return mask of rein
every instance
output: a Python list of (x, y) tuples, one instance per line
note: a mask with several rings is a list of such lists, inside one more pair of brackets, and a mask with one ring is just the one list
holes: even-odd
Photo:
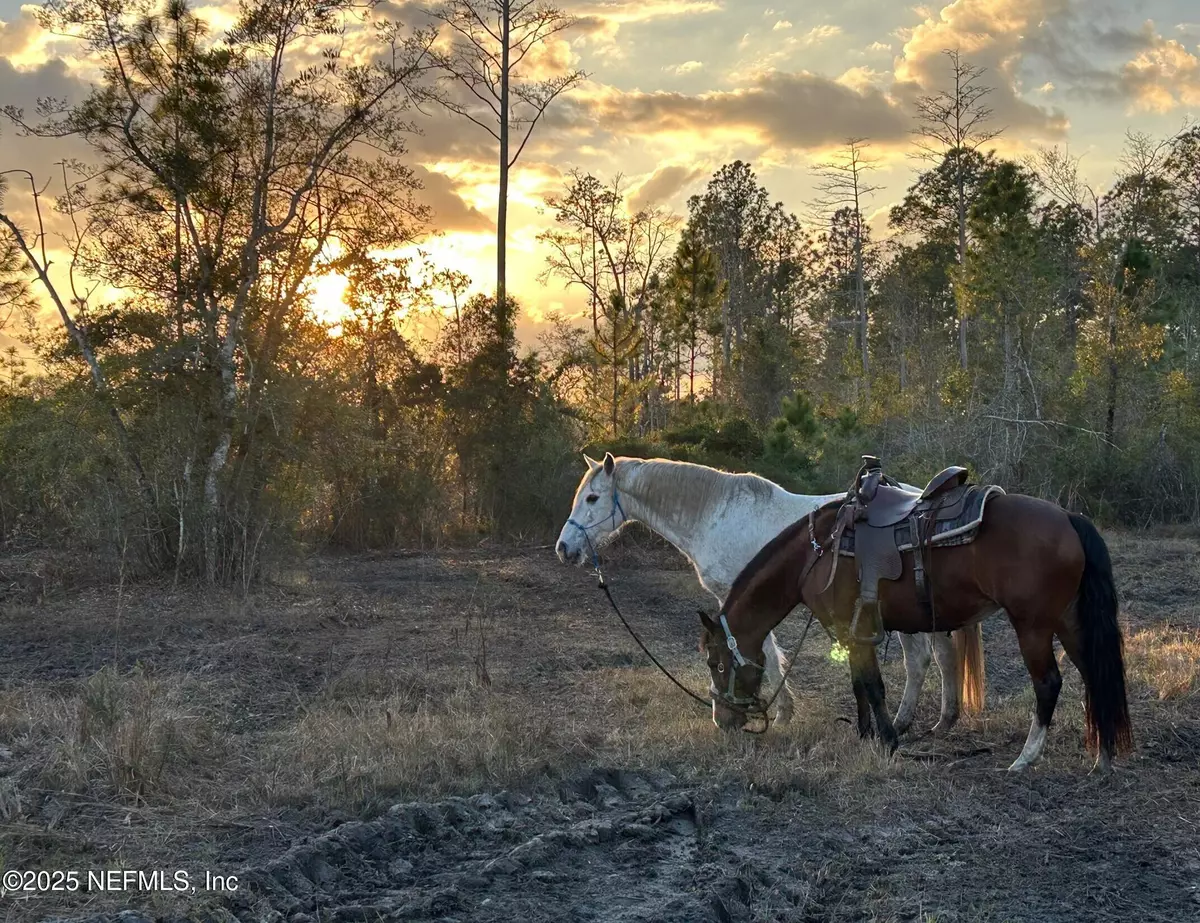
[[(602, 572), (597, 550), (591, 538), (590, 530), (596, 528), (596, 524), (586, 527), (577, 522), (573, 517), (566, 521), (582, 533), (591, 555), (595, 575), (598, 580), (598, 586), (604, 593), (617, 616), (635, 642), (660, 671), (676, 686), (707, 710), (711, 707), (711, 702), (695, 694), (666, 669), (650, 651), (627, 621), (614, 599)], [(614, 477), (612, 496), (612, 511), (608, 519), (601, 522), (612, 524), (613, 528), (608, 531), (614, 531), (627, 520), (618, 496)], [(621, 517), (620, 524), (615, 519), (619, 512)]]
[[(787, 679), (797, 660), (816, 613), (810, 607), (810, 614), (800, 641), (796, 647), (773, 695), (761, 708), (752, 704), (751, 708), (745, 707), (745, 700), (736, 696), (734, 690), (736, 670), (730, 669), (729, 687), (727, 693), (717, 695), (726, 707), (739, 712), (746, 716), (761, 716), (765, 718), (769, 710), (784, 687)], [(815, 553), (806, 564), (797, 582), (802, 586), (824, 554), (825, 550), (823, 544), (817, 541), (815, 533), (815, 507), (807, 517), (810, 542), (812, 548)], [(746, 660), (739, 650), (737, 642), (728, 624), (725, 614), (721, 613), (720, 624), (726, 635), (727, 644), (736, 663), (740, 666), (752, 665), (765, 673), (765, 668)], [(762, 731), (748, 733), (765, 733), (765, 726)]]
[[(713, 698), (706, 699), (696, 694), (675, 677), (649, 650), (626, 619), (614, 599), (601, 569), (598, 553), (590, 533), (598, 524), (586, 527), (571, 518), (566, 521), (583, 534), (591, 555), (595, 576), (611, 607), (629, 634), (654, 665), (677, 687), (707, 710), (712, 706)], [(730, 691), (727, 695), (717, 694), (723, 705), (747, 718), (760, 716), (764, 718), (784, 687), (786, 680), (795, 664), (815, 615), (810, 611), (808, 622), (774, 693), (765, 705), (748, 707), (744, 704), (733, 700), (734, 670), (730, 675)], [(802, 585), (825, 550), (816, 540), (814, 526), (816, 509), (809, 513), (809, 529), (811, 544), (816, 553), (809, 561), (802, 572), (799, 581)], [(605, 522), (611, 523), (614, 531), (628, 520), (619, 501), (614, 477), (612, 496), (612, 512)], [(730, 651), (739, 665), (752, 665), (763, 671), (766, 669), (746, 660), (741, 653), (722, 612), (720, 621), (725, 631)], [(747, 733), (764, 734), (769, 726), (766, 722), (762, 730)], [(616, 519), (618, 512), (622, 518), (619, 524)]]

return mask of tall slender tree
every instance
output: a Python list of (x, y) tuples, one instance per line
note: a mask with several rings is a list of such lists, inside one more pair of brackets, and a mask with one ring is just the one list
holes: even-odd
[(853, 271), (855, 315), (858, 323), (857, 336), (865, 394), (868, 399), (870, 394), (870, 362), (868, 305), (864, 264), (865, 235), (863, 209), (866, 201), (883, 186), (869, 184), (868, 175), (876, 169), (876, 161), (867, 155), (868, 142), (863, 138), (854, 137), (847, 139), (844, 147), (830, 160), (817, 167), (817, 189), (818, 197), (814, 203), (826, 220), (833, 213), (844, 209), (849, 211), (854, 259)]
[(706, 248), (695, 225), (689, 225), (682, 235), (672, 263), (670, 285), (673, 297), (673, 308), (671, 318), (676, 350), (676, 400), (680, 400), (684, 350), (686, 357), (689, 400), (695, 400), (695, 381), (697, 364), (703, 344), (703, 335), (715, 320), (724, 292), (724, 285), (719, 276), (719, 268), (716, 256)]
[[(980, 81), (986, 69), (967, 63), (957, 49), (945, 49), (944, 53), (950, 64), (950, 74), (953, 88), (919, 98), (917, 102), (918, 127), (914, 129), (919, 150), (924, 157), (939, 163), (948, 160), (953, 172), (957, 223), (957, 260), (960, 273), (965, 265), (967, 252), (969, 200), (968, 196), (969, 164), (971, 156), (983, 145), (997, 137), (1004, 130), (988, 126), (994, 111), (984, 102), (993, 89)], [(965, 370), (968, 366), (968, 317), (960, 311), (958, 337), (960, 367)]]
[(510, 172), (523, 152), (533, 132), (554, 100), (586, 78), (584, 71), (570, 70), (540, 79), (532, 76), (534, 69), (530, 55), (556, 35), (572, 27), (577, 20), (559, 7), (536, 0), (453, 0), (432, 14), (449, 29), (449, 50), (440, 54), (439, 63), (453, 86), (436, 97), (445, 108), (484, 129), (498, 144), (498, 166), (496, 320), (498, 333), (504, 342), (512, 339), (510, 312), (505, 311), (507, 254), (507, 216)]

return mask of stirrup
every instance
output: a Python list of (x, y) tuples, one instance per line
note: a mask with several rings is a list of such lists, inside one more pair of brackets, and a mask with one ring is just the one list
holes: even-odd
[(878, 612), (878, 602), (874, 603), (875, 621), (878, 626), (876, 633), (870, 637), (861, 637), (856, 632), (859, 617), (864, 607), (860, 596), (857, 601), (849, 632), (851, 642), (864, 643), (869, 643), (876, 646), (884, 641), (887, 635), (883, 628), (882, 620)]

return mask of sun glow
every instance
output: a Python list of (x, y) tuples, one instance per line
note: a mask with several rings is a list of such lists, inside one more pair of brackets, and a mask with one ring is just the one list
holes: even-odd
[(340, 325), (347, 315), (348, 309), (344, 299), (350, 281), (346, 277), (338, 273), (332, 273), (316, 277), (310, 279), (312, 291), (310, 302), (312, 311), (318, 322), (332, 328), (330, 332), (336, 335), (340, 332)]

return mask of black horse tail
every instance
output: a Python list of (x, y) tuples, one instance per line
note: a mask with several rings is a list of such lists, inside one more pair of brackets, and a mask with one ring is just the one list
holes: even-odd
[(1085, 714), (1088, 750), (1095, 753), (1097, 748), (1109, 755), (1128, 752), (1134, 748), (1127, 702), (1122, 635), (1118, 620), (1118, 601), (1109, 551), (1100, 533), (1088, 519), (1076, 514), (1069, 514), (1070, 523), (1079, 537), (1085, 556), (1085, 565), (1078, 592), (1077, 615), (1081, 663), (1085, 692)]

